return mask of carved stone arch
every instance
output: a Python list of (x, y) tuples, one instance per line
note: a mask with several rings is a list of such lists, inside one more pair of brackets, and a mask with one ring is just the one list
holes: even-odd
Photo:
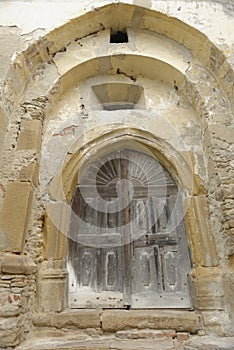
[[(51, 60), (56, 53), (64, 49), (68, 43), (74, 40), (78, 40), (82, 38), (111, 27), (118, 29), (121, 24), (124, 28), (131, 27), (154, 32), (174, 40), (180, 44), (186, 46), (200, 58), (203, 66), (210, 69), (220, 80), (224, 86), (224, 90), (230, 98), (231, 97), (230, 82), (233, 71), (230, 64), (222, 51), (218, 49), (216, 45), (209, 40), (206, 35), (196, 29), (188, 24), (174, 17), (169, 17), (165, 14), (148, 7), (148, 5), (142, 6), (131, 4), (120, 3), (116, 4), (111, 3), (98, 7), (98, 11), (87, 8), (87, 12), (80, 16), (69, 21), (57, 28), (51, 31), (43, 37), (23, 51), (15, 60), (9, 72), (9, 78), (12, 74), (17, 81), (17, 87), (16, 92), (21, 95), (25, 89), (27, 82), (44, 63)], [(136, 13), (145, 20), (134, 23), (133, 18)], [(204, 51), (199, 50), (200, 45)], [(213, 59), (214, 54), (218, 59)], [(113, 14), (119, 13), (118, 17)], [(3, 97), (10, 98), (10, 95)], [(23, 67), (23, 75), (21, 71)], [(224, 75), (226, 79), (222, 79)], [(102, 22), (101, 28), (100, 21)]]
[[(101, 136), (99, 130), (90, 132), (90, 138), (86, 134), (86, 143), (89, 138), (89, 143), (84, 144), (84, 141), (80, 140), (74, 147), (72, 154), (68, 156), (63, 169), (61, 169), (61, 176), (56, 178), (51, 183), (51, 190), (58, 201), (58, 204), (50, 204), (47, 210), (48, 215), (45, 226), (46, 240), (45, 244), (46, 248), (46, 258), (50, 261), (65, 261), (67, 254), (67, 234), (69, 227), (69, 222), (70, 212), (67, 205), (61, 204), (61, 200), (68, 204), (71, 200), (77, 180), (77, 173), (87, 160), (105, 154), (107, 149), (116, 149), (125, 145), (137, 149), (137, 144), (143, 146), (149, 153), (154, 154), (173, 177), (177, 184), (179, 189), (188, 194), (183, 205), (186, 209), (185, 216), (185, 221), (188, 243), (190, 249), (193, 266), (191, 273), (191, 292), (194, 299), (193, 304), (196, 309), (198, 295), (200, 286), (196, 281), (198, 275), (203, 272), (207, 273), (201, 266), (209, 267), (209, 274), (219, 275), (218, 271), (215, 267), (217, 263), (216, 249), (210, 231), (208, 220), (208, 208), (205, 196), (202, 187), (196, 183), (193, 166), (190, 158), (190, 154), (180, 154), (173, 151), (173, 158), (170, 156), (171, 146), (163, 142), (148, 132), (129, 127), (127, 128), (120, 128), (114, 131), (107, 132)], [(64, 276), (65, 280), (61, 282), (63, 286), (63, 296), (67, 297), (66, 288), (66, 270), (64, 270)], [(60, 302), (59, 307), (60, 310), (67, 304), (63, 297)], [(195, 186), (189, 186), (187, 180), (189, 174), (189, 178), (194, 177), (192, 182)], [(182, 160), (186, 165), (182, 173), (180, 167)], [(213, 303), (211, 294), (209, 303)], [(61, 185), (63, 189), (61, 196), (60, 189)], [(49, 305), (54, 305), (51, 299)], [(209, 280), (206, 287), (209, 288)], [(46, 269), (43, 273), (48, 273)]]
[[(201, 182), (196, 184), (196, 178), (194, 175), (193, 165), (190, 152), (177, 152), (175, 148), (171, 144), (149, 132), (143, 129), (138, 129), (133, 126), (122, 127), (115, 124), (111, 124), (107, 126), (110, 131), (100, 134), (102, 127), (98, 127), (90, 130), (85, 134), (85, 139), (79, 139), (73, 144), (69, 155), (65, 158), (63, 169), (61, 169), (61, 179), (63, 186), (63, 196), (69, 201), (72, 195), (76, 181), (77, 169), (81, 168), (87, 160), (87, 157), (95, 159), (96, 154), (104, 154), (107, 152), (110, 145), (113, 150), (119, 148), (121, 144), (132, 143), (137, 150), (137, 143), (143, 145), (148, 152), (155, 154), (162, 164), (167, 169), (174, 179), (181, 191), (187, 191), (190, 195), (195, 194), (204, 193), (204, 189)], [(180, 166), (182, 162), (184, 165), (183, 173)], [(61, 196), (57, 193), (58, 198)], [(172, 154), (176, 154), (175, 158)]]

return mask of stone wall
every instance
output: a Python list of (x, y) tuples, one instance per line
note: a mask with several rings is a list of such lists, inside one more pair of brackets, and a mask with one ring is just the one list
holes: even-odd
[[(51, 1), (43, 4), (39, 1), (2, 1), (0, 5), (0, 43), (4, 49), (0, 54), (0, 103), (0, 207), (1, 294), (0, 317), (1, 347), (17, 345), (33, 327), (38, 325), (41, 314), (62, 312), (67, 306), (66, 240), (69, 217), (67, 210), (74, 188), (77, 172), (88, 159), (92, 159), (92, 152), (102, 152), (118, 139), (122, 142), (139, 142), (154, 153), (173, 176), (184, 198), (186, 228), (193, 266), (190, 277), (193, 305), (201, 317), (205, 331), (222, 335), (233, 335), (234, 308), (232, 300), (234, 263), (233, 226), (233, 94), (233, 38), (230, 30), (233, 26), (233, 5), (228, 1), (112, 1), (62, 2)], [(113, 111), (104, 111), (102, 105), (129, 101), (137, 104), (133, 110)], [(113, 30), (127, 31), (128, 43), (110, 44), (110, 35)], [(130, 101), (128, 93), (129, 89), (135, 97)], [(52, 294), (56, 285), (56, 299)], [(44, 15), (53, 12), (53, 17)]]
[(1, 293), (0, 298), (1, 303), (0, 310), (0, 328), (1, 346), (3, 348), (16, 345), (23, 340), (25, 336), (31, 330), (31, 323), (30, 319), (33, 308), (33, 304), (36, 288), (35, 281), (36, 283), (35, 275), (37, 267), (29, 258), (12, 255), (6, 255), (0, 258), (1, 271), (0, 288)]

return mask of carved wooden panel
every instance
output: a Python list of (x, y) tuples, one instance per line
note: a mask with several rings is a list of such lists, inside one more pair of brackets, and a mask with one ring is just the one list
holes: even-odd
[(190, 269), (190, 261), (183, 220), (183, 212), (176, 185), (169, 174), (160, 164), (157, 160), (143, 153), (127, 150), (122, 150), (110, 155), (106, 160), (102, 159), (90, 165), (81, 176), (72, 203), (73, 214), (71, 218), (68, 258), (69, 284), (69, 307), (92, 307), (119, 308), (129, 306), (133, 308), (189, 308), (190, 304), (187, 276)]

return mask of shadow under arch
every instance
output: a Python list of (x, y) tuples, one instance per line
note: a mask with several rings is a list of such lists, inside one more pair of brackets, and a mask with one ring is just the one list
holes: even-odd
[(121, 77), (132, 84), (135, 83), (137, 76), (143, 76), (167, 85), (171, 88), (174, 88), (175, 84), (180, 86), (185, 82), (186, 78), (185, 72), (177, 67), (174, 67), (172, 62), (166, 62), (155, 57), (140, 54), (126, 53), (128, 54), (116, 54), (100, 56), (89, 58), (69, 69), (60, 77), (55, 81), (47, 93), (49, 99), (52, 105), (56, 105), (56, 102), (70, 89), (78, 85), (88, 79), (97, 76), (105, 75)]

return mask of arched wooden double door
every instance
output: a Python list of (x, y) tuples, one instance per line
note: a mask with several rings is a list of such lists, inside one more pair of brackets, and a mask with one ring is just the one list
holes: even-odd
[(87, 166), (80, 176), (72, 201), (72, 210), (68, 243), (69, 301), (69, 308), (94, 308), (98, 307), (109, 308), (190, 308), (190, 302), (187, 276), (191, 267), (183, 220), (183, 214), (177, 188), (173, 180), (164, 167), (154, 158), (145, 153), (124, 149), (110, 154)]

